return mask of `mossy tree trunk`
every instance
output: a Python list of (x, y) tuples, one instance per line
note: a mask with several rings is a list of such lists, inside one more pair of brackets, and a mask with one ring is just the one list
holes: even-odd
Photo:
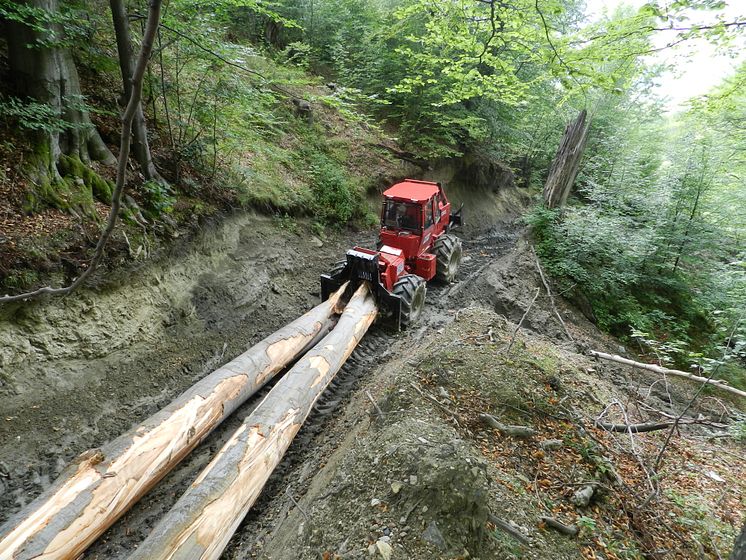
[[(34, 26), (30, 23), (8, 22), (2, 29), (7, 41), (9, 66), (15, 93), (51, 107), (58, 120), (42, 131), (34, 132), (34, 157), (28, 170), (34, 183), (41, 189), (49, 191), (51, 185), (61, 183), (60, 159), (63, 155), (87, 164), (91, 161), (100, 161), (107, 165), (116, 165), (116, 159), (100, 137), (83, 102), (78, 73), (70, 51), (61, 42), (64, 37), (64, 31), (59, 23), (48, 23), (43, 31), (38, 29), (41, 22), (36, 21)], [(21, 2), (35, 10), (54, 14), (59, 13), (59, 0), (25, 0)]]
[[(134, 58), (126, 8), (123, 0), (109, 0), (116, 37), (120, 68), (122, 76), (124, 95), (123, 99), (127, 100), (131, 97), (132, 89), (132, 78), (134, 71)], [(145, 180), (166, 183), (158, 172), (154, 164), (148, 141), (146, 123), (141, 102), (137, 108), (133, 124), (133, 139), (131, 147), (132, 153), (140, 168)]]

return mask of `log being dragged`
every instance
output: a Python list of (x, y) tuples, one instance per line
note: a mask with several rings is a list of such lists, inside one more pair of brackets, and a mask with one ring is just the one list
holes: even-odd
[(698, 383), (705, 383), (723, 391), (729, 392), (742, 397), (746, 397), (746, 392), (731, 386), (721, 379), (710, 379), (687, 372), (678, 370), (671, 369), (656, 365), (638, 362), (619, 356), (591, 350), (589, 353), (590, 356), (654, 372), (663, 375), (669, 375), (678, 377)]
[(316, 401), (359, 342), (376, 316), (376, 306), (366, 284), (362, 284), (352, 297), (334, 330), (309, 352), (275, 385), (267, 396), (247, 418), (174, 506), (159, 522), (148, 537), (128, 559), (135, 560), (218, 559), (236, 529), (257, 498), (270, 475), (279, 462)]
[(296, 320), (266, 338), (241, 355), (204, 378), (163, 409), (123, 435), (101, 447), (84, 453), (63, 471), (53, 485), (28, 506), (10, 519), (0, 529), (0, 560), (22, 560), (29, 559), (62, 560), (75, 559), (142, 496), (210, 433), (220, 423), (270, 379), (332, 329), (344, 286), (327, 300)]

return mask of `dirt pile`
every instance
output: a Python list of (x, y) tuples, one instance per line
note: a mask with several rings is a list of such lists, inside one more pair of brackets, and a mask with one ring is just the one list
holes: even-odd
[[(486, 533), (485, 529), (488, 513), (488, 481), (485, 461), (451, 428), (418, 416), (406, 415), (402, 420), (373, 426), (371, 436), (350, 450), (336, 468), (322, 495), (312, 506), (313, 516), (297, 533), (280, 536), (266, 552), (268, 558), (290, 558), (299, 548), (303, 550), (302, 558), (317, 558), (319, 551), (347, 551), (354, 557), (355, 552), (380, 553), (380, 542), (400, 549), (421, 548), (422, 558), (444, 553), (458, 556), (466, 551), (474, 556), (483, 548)], [(402, 399), (394, 397), (382, 404), (384, 415), (396, 414), (396, 410), (389, 407), (403, 405)], [(334, 524), (323, 520), (340, 520)]]
[[(663, 434), (638, 435), (630, 448), (629, 434), (619, 436), (594, 427), (593, 420), (609, 402), (625, 402), (625, 387), (618, 387), (611, 376), (599, 376), (592, 363), (569, 346), (556, 345), (554, 338), (521, 329), (509, 353), (507, 349), (516, 325), (484, 306), (474, 305), (452, 314), (452, 323), (428, 331), (416, 344), (408, 334), (398, 340), (394, 351), (406, 349), (406, 357), (378, 369), (349, 407), (329, 428), (330, 439), (344, 425), (345, 435), (322, 462), (323, 467), (312, 479), (304, 497), (288, 507), (271, 534), (235, 548), (227, 558), (241, 558), (249, 554), (265, 559), (486, 558), (641, 558), (657, 549), (659, 559), (696, 557), (698, 542), (707, 555), (729, 549), (742, 520), (740, 504), (744, 494), (744, 465), (739, 462), (737, 448), (720, 442), (721, 453), (695, 439), (671, 449), (670, 468), (663, 469), (663, 498), (651, 510), (636, 511), (633, 493), (645, 493), (647, 482), (637, 460), (649, 461), (660, 446)], [(484, 422), (484, 413), (509, 427), (521, 426), (529, 437), (512, 436)], [(578, 535), (569, 536), (547, 527), (545, 516), (571, 528)]]

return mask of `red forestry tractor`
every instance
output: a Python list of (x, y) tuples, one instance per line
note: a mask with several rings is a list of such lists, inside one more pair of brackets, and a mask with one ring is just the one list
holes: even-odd
[(353, 284), (368, 280), (377, 300), (381, 312), (388, 315), (397, 330), (415, 323), (424, 308), (426, 282), (433, 279), (446, 283), (453, 281), (461, 262), (462, 250), (461, 240), (449, 232), (462, 224), (462, 206), (457, 212), (451, 212), (451, 206), (440, 183), (407, 179), (385, 190), (377, 250), (356, 247), (346, 252), (346, 259), (336, 263), (331, 273), (321, 275), (321, 293), (323, 301), (348, 280)]

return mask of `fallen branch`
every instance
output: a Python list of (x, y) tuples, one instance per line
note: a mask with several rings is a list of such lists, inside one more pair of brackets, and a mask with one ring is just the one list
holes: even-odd
[[(654, 422), (635, 424), (616, 424), (596, 422), (596, 426), (608, 431), (626, 433), (630, 432), (635, 433), (640, 433), (656, 431), (666, 429), (675, 424), (672, 420), (671, 422)], [(679, 425), (702, 425), (716, 427), (723, 427), (726, 425), (719, 425), (711, 422), (694, 419), (683, 419), (678, 422)]]
[(711, 379), (699, 376), (683, 371), (671, 369), (656, 365), (638, 362), (619, 356), (591, 350), (588, 354), (594, 357), (654, 372), (659, 374), (676, 376), (693, 382), (707, 384), (719, 389), (742, 397), (746, 397), (746, 392), (730, 386), (724, 380), (716, 379)]
[(490, 414), (483, 413), (478, 416), (482, 422), (489, 427), (496, 429), (505, 435), (521, 438), (527, 438), (536, 435), (536, 430), (528, 426), (512, 425), (507, 425), (500, 422)]
[(384, 418), (384, 414), (371, 394), (367, 389), (365, 393), (367, 397), (371, 402), (373, 405), (376, 412), (381, 419)]
[(615, 424), (599, 422), (596, 422), (596, 426), (612, 432), (629, 433), (639, 433), (648, 432), (666, 429), (671, 426), (674, 422), (655, 422), (636, 424)]
[(41, 557), (56, 560), (70, 560), (78, 558), (84, 550), (205, 438), (211, 431), (269, 380), (293, 361), (333, 326), (333, 317), (345, 285), (327, 300), (293, 322), (279, 330), (201, 380), (163, 409), (140, 424), (102, 447), (85, 453), (63, 471), (52, 486), (0, 528), (0, 560)]
[(499, 529), (507, 533), (523, 544), (528, 544), (530, 543), (529, 539), (525, 536), (517, 529), (509, 523), (497, 517), (490, 512), (488, 515), (488, 520), (492, 523)]
[(530, 247), (538, 272), (549, 297), (551, 305), (555, 315), (562, 326), (566, 335), (571, 342), (575, 342), (567, 327), (566, 324), (560, 315), (556, 306), (554, 298), (551, 290), (545, 276), (537, 255), (532, 244)]
[(539, 518), (547, 527), (555, 530), (563, 534), (570, 536), (576, 536), (579, 532), (578, 526), (572, 525), (566, 525), (551, 517), (543, 516)]
[(538, 296), (540, 292), (540, 288), (537, 288), (534, 296), (520, 320), (513, 333), (506, 349), (506, 354), (509, 354), (516, 337), (525, 319), (530, 311)]

